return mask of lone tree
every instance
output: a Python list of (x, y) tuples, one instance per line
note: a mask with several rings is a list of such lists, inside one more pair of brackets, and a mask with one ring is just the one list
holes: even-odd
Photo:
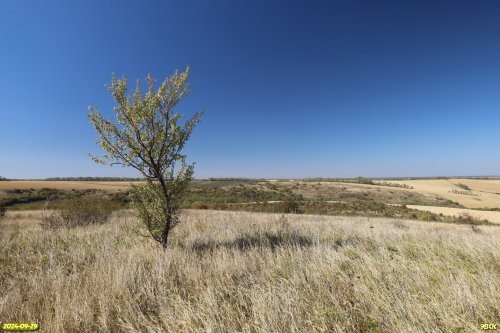
[(175, 108), (191, 91), (188, 81), (190, 71), (188, 66), (184, 72), (177, 71), (171, 76), (166, 78), (156, 91), (154, 85), (154, 79), (150, 74), (145, 78), (148, 86), (147, 94), (143, 94), (138, 80), (135, 90), (127, 96), (127, 78), (118, 79), (113, 73), (111, 85), (106, 85), (117, 105), (113, 109), (116, 114), (116, 121), (105, 119), (94, 106), (90, 106), (88, 115), (99, 137), (98, 143), (105, 152), (101, 157), (91, 156), (95, 162), (107, 165), (120, 165), (134, 168), (142, 174), (143, 178), (139, 185), (133, 185), (130, 196), (132, 205), (149, 232), (150, 236), (166, 249), (170, 232), (179, 222), (180, 201), (193, 177), (194, 164), (186, 165), (186, 156), (180, 153), (203, 113), (197, 113), (190, 119), (180, 124), (181, 115), (173, 112)]

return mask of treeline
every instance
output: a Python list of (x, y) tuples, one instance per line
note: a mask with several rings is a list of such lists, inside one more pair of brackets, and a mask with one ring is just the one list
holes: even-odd
[(352, 178), (322, 178), (316, 177), (318, 178), (312, 178), (296, 179), (298, 180), (306, 182), (340, 182), (351, 183), (368, 184), (373, 185), (373, 179), (369, 178), (362, 177)]
[(234, 181), (241, 182), (248, 182), (259, 181), (263, 181), (266, 179), (261, 179), (243, 178), (229, 178), (231, 177), (225, 178), (215, 178), (211, 177), (213, 178), (208, 178), (209, 181), (231, 181), (236, 182)]
[(0, 181), (7, 181), (10, 180), (4, 177), (0, 176)]
[(49, 181), (99, 181), (97, 182), (104, 181), (136, 181), (140, 180), (140, 178), (120, 177), (53, 177), (49, 178), (46, 178), (42, 180)]

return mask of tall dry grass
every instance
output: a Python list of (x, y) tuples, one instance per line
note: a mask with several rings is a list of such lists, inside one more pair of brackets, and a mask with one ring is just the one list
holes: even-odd
[(38, 225), (36, 212), (9, 214), (0, 223), (0, 321), (39, 321), (42, 332), (476, 332), (481, 323), (500, 323), (500, 227), (482, 225), (477, 233), (467, 226), (368, 218), (313, 216), (285, 216), (254, 213), (191, 211), (183, 215), (184, 222), (175, 231), (171, 248), (165, 253), (154, 243), (135, 234), (127, 227), (135, 220), (128, 212), (121, 212), (108, 224), (73, 229), (43, 230)]

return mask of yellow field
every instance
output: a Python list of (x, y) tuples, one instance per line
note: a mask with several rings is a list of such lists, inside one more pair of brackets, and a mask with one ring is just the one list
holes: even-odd
[[(413, 186), (413, 191), (417, 191), (423, 193), (435, 194), (440, 195), (446, 198), (459, 203), (468, 208), (500, 208), (500, 179), (491, 180), (475, 179), (431, 179), (427, 180), (390, 181), (390, 182)], [(456, 185), (461, 183), (469, 186), (472, 191), (465, 191)], [(453, 190), (466, 192), (468, 194), (452, 193)]]
[(115, 191), (124, 190), (128, 188), (129, 182), (114, 181), (110, 182), (100, 182), (78, 181), (2, 181), (0, 184), (0, 190), (24, 189), (28, 189), (32, 188), (36, 189), (45, 188), (49, 188), (65, 190), (78, 189), (98, 189), (108, 191)]
[(423, 211), (427, 211), (438, 214), (442, 213), (444, 215), (454, 216), (458, 216), (464, 213), (467, 213), (477, 218), (482, 219), (486, 219), (491, 222), (500, 224), (500, 211), (484, 211), (468, 209), (453, 208), (445, 207), (428, 206), (412, 205), (407, 205), (408, 208), (417, 209)]

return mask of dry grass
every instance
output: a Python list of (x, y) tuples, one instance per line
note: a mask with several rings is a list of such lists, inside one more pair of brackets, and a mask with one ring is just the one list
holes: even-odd
[(37, 225), (37, 212), (10, 212), (0, 224), (0, 262), (0, 317), (4, 321), (39, 321), (43, 332), (475, 332), (481, 323), (500, 323), (500, 228), (481, 225), (479, 233), (466, 226), (382, 219), (316, 216), (287, 216), (284, 220), (278, 215), (234, 212), (190, 211), (183, 215), (184, 222), (175, 230), (173, 245), (166, 254), (155, 244), (134, 234), (127, 228), (135, 219), (126, 212), (119, 212), (109, 224), (73, 229), (43, 230)]

